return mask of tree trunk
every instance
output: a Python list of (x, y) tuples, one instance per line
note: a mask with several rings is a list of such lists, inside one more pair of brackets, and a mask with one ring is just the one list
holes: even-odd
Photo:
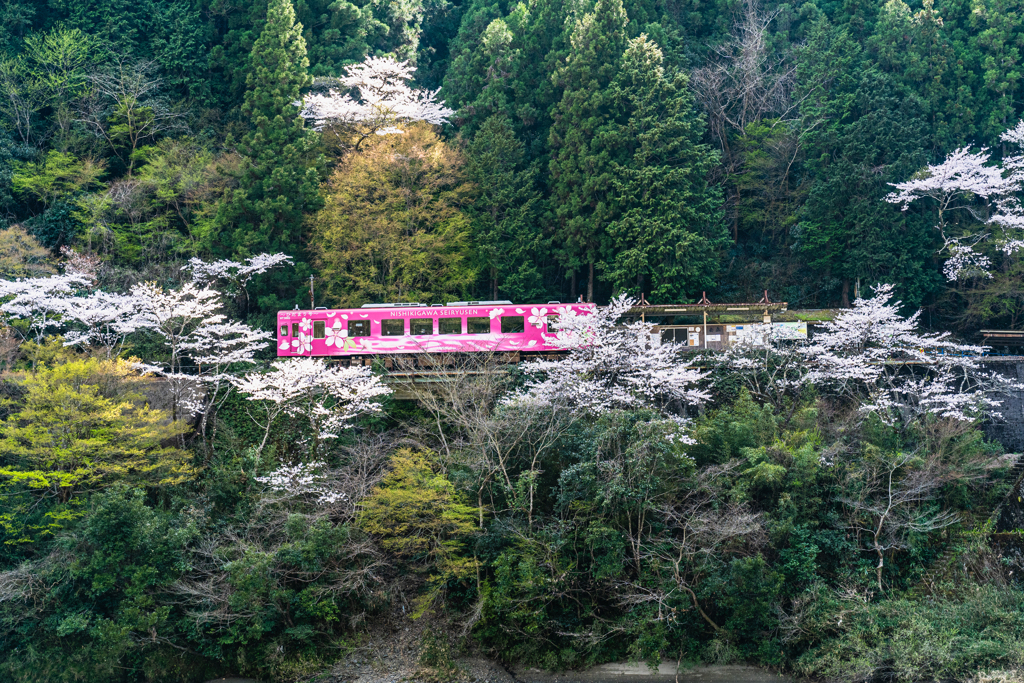
[(849, 279), (844, 279), (842, 283), (841, 301), (840, 304), (842, 308), (850, 308), (850, 301), (849, 297), (850, 289), (850, 283)]
[(739, 208), (740, 202), (740, 190), (737, 188), (734, 195), (733, 218), (733, 237), (734, 243), (738, 243)]
[(587, 303), (594, 303), (594, 276), (595, 266), (592, 261), (589, 265), (589, 275), (587, 293)]
[(575, 303), (577, 297), (576, 276), (575, 270), (570, 273), (570, 301)]

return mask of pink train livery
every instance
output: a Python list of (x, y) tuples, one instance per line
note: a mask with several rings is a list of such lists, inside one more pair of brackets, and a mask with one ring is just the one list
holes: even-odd
[(464, 352), (551, 352), (559, 350), (549, 343), (554, 334), (548, 328), (549, 321), (567, 308), (586, 315), (594, 309), (594, 304), (563, 304), (555, 301), (544, 305), (516, 305), (506, 301), (471, 301), (432, 305), (399, 303), (393, 304), (368, 304), (356, 309), (329, 309), (278, 311), (277, 354), (282, 357), (303, 356), (328, 356), (347, 357), (380, 355)]

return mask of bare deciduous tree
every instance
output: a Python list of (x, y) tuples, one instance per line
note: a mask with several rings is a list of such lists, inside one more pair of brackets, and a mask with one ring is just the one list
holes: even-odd
[(355, 597), (364, 598), (390, 588), (398, 588), (415, 579), (407, 576), (393, 576), (382, 550), (371, 539), (348, 535), (343, 544), (332, 548), (331, 556), (313, 566), (289, 561), (291, 555), (280, 552), (295, 542), (287, 526), (299, 520), (304, 528), (352, 523), (358, 512), (357, 505), (382, 478), (389, 456), (396, 444), (395, 436), (386, 434), (359, 439), (340, 453), (343, 463), (323, 473), (338, 494), (323, 502), (315, 502), (304, 491), (269, 488), (257, 497), (243, 524), (224, 527), (204, 537), (194, 548), (188, 571), (171, 589), (177, 603), (198, 628), (225, 628), (269, 610), (289, 611), (290, 606), (273, 604), (273, 596), (260, 594), (266, 603), (234, 599), (238, 588), (232, 580), (232, 563), (243, 561), (260, 563), (267, 579), (280, 585), (306, 585), (313, 599), (340, 603)]
[[(751, 124), (771, 119), (773, 126), (794, 123), (799, 102), (793, 99), (796, 66), (770, 45), (768, 29), (780, 11), (764, 11), (757, 0), (746, 0), (742, 15), (729, 40), (713, 48), (706, 64), (692, 71), (691, 78), (697, 97), (707, 113), (710, 130), (722, 149), (723, 173), (728, 178), (739, 172), (744, 162), (743, 145), (734, 145), (731, 136), (746, 137)], [(789, 172), (801, 149), (798, 135), (790, 134), (768, 147), (777, 158), (776, 173), (781, 176), (775, 179), (781, 187), (788, 182)], [(738, 236), (738, 207), (741, 190), (733, 185), (728, 200), (731, 205), (734, 241)]]
[(418, 401), (431, 417), (434, 425), (423, 434), (435, 442), (449, 464), (459, 463), (474, 473), (480, 526), (484, 523), (484, 496), (490, 486), (495, 483), (512, 505), (525, 515), (528, 525), (532, 524), (536, 479), (541, 472), (539, 464), (546, 452), (577, 422), (584, 417), (583, 413), (558, 406), (507, 406), (500, 403), (508, 388), (509, 378), (506, 370), (493, 354), (482, 357), (451, 357), (433, 372), (414, 367), (408, 363), (399, 365), (399, 376), (407, 378), (396, 389)]
[(88, 74), (91, 92), (81, 101), (77, 120), (107, 142), (113, 152), (126, 166), (130, 176), (135, 164), (135, 153), (141, 144), (169, 132), (187, 130), (185, 114), (162, 95), (163, 80), (156, 75), (157, 65), (150, 61), (134, 61), (125, 55), (119, 55), (104, 69)]
[(747, 554), (763, 543), (763, 528), (760, 515), (751, 511), (744, 505), (729, 501), (722, 493), (723, 484), (740, 463), (735, 461), (724, 465), (707, 467), (679, 482), (677, 497), (663, 505), (659, 514), (663, 527), (661, 533), (648, 535), (641, 543), (641, 557), (650, 572), (662, 579), (653, 586), (634, 583), (623, 585), (621, 605), (656, 604), (658, 609), (656, 620), (675, 621), (678, 612), (677, 599), (682, 593), (714, 631), (722, 631), (720, 627), (703, 608), (694, 589), (705, 577), (718, 570), (720, 560), (729, 554)]
[(915, 452), (896, 452), (878, 456), (852, 470), (844, 490), (857, 491), (855, 495), (841, 498), (841, 502), (849, 509), (851, 517), (849, 527), (857, 532), (858, 539), (866, 534), (868, 550), (877, 556), (876, 577), (879, 591), (883, 591), (883, 572), (887, 554), (909, 547), (911, 533), (928, 533), (948, 527), (959, 521), (959, 516), (953, 511), (936, 510), (930, 503), (935, 500), (940, 488), (947, 483), (963, 476), (933, 455), (921, 456)]

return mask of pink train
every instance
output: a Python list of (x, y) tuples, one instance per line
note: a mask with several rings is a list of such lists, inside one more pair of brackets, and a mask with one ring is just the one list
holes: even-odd
[(431, 305), (407, 303), (368, 304), (356, 309), (327, 309), (282, 311), (278, 313), (277, 356), (329, 356), (346, 358), (382, 355), (462, 352), (547, 353), (559, 351), (549, 343), (553, 333), (548, 328), (549, 320), (567, 308), (585, 314), (593, 310), (594, 304), (549, 302), (545, 305), (515, 305), (508, 301), (470, 301)]

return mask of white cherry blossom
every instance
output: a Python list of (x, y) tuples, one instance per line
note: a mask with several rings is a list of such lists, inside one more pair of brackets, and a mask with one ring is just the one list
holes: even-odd
[(889, 424), (907, 426), (927, 415), (970, 421), (988, 415), (998, 416), (998, 409), (1006, 392), (1019, 390), (1024, 387), (982, 367), (984, 347), (957, 343), (946, 333), (927, 333), (919, 330), (920, 310), (906, 318), (900, 314), (901, 301), (895, 300), (892, 285), (879, 285), (870, 299), (856, 299), (852, 308), (842, 310), (834, 320), (824, 323), (808, 344), (771, 338), (763, 348), (740, 345), (722, 355), (725, 381), (733, 381), (738, 373), (753, 394), (781, 405), (788, 393), (810, 388), (817, 394), (857, 405), (862, 413), (874, 415)]
[(389, 57), (368, 57), (364, 62), (344, 68), (344, 77), (335, 80), (339, 88), (330, 90), (325, 94), (311, 94), (300, 103), (301, 115), (312, 122), (318, 131), (328, 127), (354, 134), (358, 139), (356, 146), (371, 135), (403, 134), (403, 124), (421, 120), (434, 125), (443, 125), (454, 112), (437, 99), (438, 90), (431, 91), (410, 88), (409, 84), (415, 70), (407, 61), (398, 61)]
[(73, 300), (78, 292), (89, 289), (91, 285), (91, 278), (85, 275), (74, 273), (40, 278), (29, 278), (10, 281), (0, 280), (0, 299), (6, 299), (0, 306), (0, 312), (10, 317), (29, 321), (29, 331), (37, 342), (41, 342), (48, 331), (60, 327), (64, 316), (74, 307)]
[(250, 412), (250, 417), (265, 430), (259, 449), (263, 450), (275, 420), (282, 415), (307, 418), (317, 440), (336, 438), (352, 419), (360, 415), (381, 410), (379, 399), (391, 392), (367, 367), (341, 367), (317, 358), (290, 358), (272, 362), (270, 371), (249, 373), (245, 377), (232, 379), (233, 384), (252, 401), (259, 403), (258, 416)]
[(279, 266), (293, 263), (293, 258), (282, 253), (274, 254), (261, 253), (242, 262), (238, 262), (225, 259), (211, 262), (206, 262), (198, 258), (193, 258), (181, 269), (191, 271), (195, 282), (202, 285), (209, 285), (219, 280), (234, 283), (241, 287), (245, 286), (254, 275), (261, 274)]
[(333, 483), (327, 473), (328, 468), (325, 462), (318, 460), (307, 463), (301, 463), (292, 466), (283, 464), (273, 471), (263, 476), (258, 476), (254, 479), (271, 490), (288, 497), (310, 497), (316, 504), (329, 505), (346, 500), (346, 494), (335, 489)]
[[(986, 147), (975, 153), (966, 148), (960, 148), (951, 153), (942, 163), (928, 166), (906, 182), (892, 184), (898, 190), (886, 196), (885, 201), (900, 205), (905, 212), (914, 201), (929, 199), (935, 208), (937, 219), (936, 227), (943, 239), (943, 250), (949, 257), (942, 271), (950, 281), (975, 277), (990, 277), (991, 260), (977, 249), (984, 243), (992, 241), (997, 249), (1008, 255), (1015, 253), (1024, 247), (1024, 207), (1019, 199), (1024, 187), (1024, 155), (1005, 156), (1001, 163), (993, 163)], [(1024, 120), (1003, 134), (1000, 139), (1005, 143), (1018, 146), (1024, 145)], [(960, 224), (957, 217), (965, 215), (966, 223)], [(979, 231), (977, 225), (986, 226)]]
[[(522, 367), (530, 377), (523, 389), (506, 399), (506, 404), (563, 408), (597, 414), (617, 409), (654, 408), (667, 417), (676, 418), (689, 406), (702, 404), (711, 398), (700, 386), (706, 375), (695, 368), (672, 345), (654, 346), (649, 343), (652, 324), (638, 321), (622, 324), (616, 323), (635, 303), (624, 295), (612, 301), (609, 306), (581, 312), (565, 307), (551, 325), (555, 334), (548, 336), (549, 345), (569, 351), (565, 358), (556, 361), (540, 360), (524, 363)], [(534, 317), (543, 322), (547, 309), (533, 309)]]

